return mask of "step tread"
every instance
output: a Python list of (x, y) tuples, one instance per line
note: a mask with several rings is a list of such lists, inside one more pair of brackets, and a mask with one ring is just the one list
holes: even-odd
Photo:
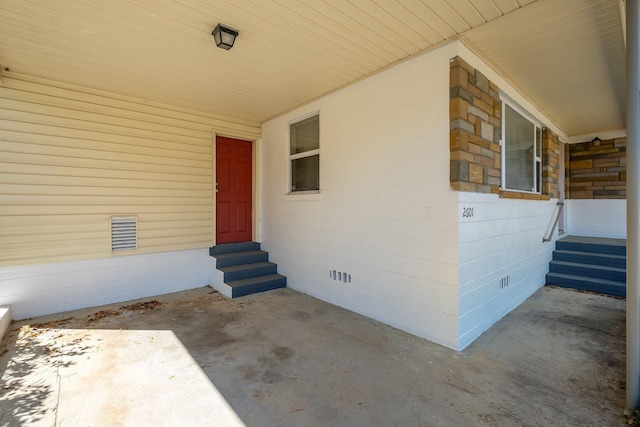
[(626, 242), (624, 239), (602, 238), (594, 238), (574, 236), (569, 236), (556, 241), (556, 250), (569, 250), (593, 253), (602, 253), (622, 255), (626, 255)]
[(596, 257), (594, 256), (613, 259), (626, 259), (626, 255), (620, 255), (603, 253), (589, 252), (569, 250), (557, 249), (554, 252), (563, 254), (582, 255), (590, 257)]
[(566, 261), (552, 260), (549, 264), (562, 265), (576, 267), (593, 269), (610, 271), (621, 272), (626, 272), (626, 268), (599, 265), (588, 263), (582, 263)]
[(217, 245), (210, 248), (210, 255), (216, 254), (220, 254), (237, 252), (251, 250), (260, 250), (260, 243), (256, 242), (238, 242), (236, 243), (226, 243)]
[(256, 284), (270, 281), (280, 279), (286, 279), (286, 277), (282, 275), (278, 274), (272, 274), (268, 275), (265, 275), (252, 278), (238, 280), (234, 281), (226, 282), (227, 285), (231, 287), (238, 287)]
[(614, 286), (621, 286), (626, 287), (626, 282), (620, 281), (616, 281), (585, 276), (561, 273), (549, 272), (546, 276), (576, 280), (578, 280), (586, 282), (602, 284), (606, 284)]
[(626, 246), (626, 239), (608, 238), (591, 237), (577, 236), (567, 236), (560, 239), (556, 242), (567, 243), (574, 243), (590, 245), (620, 246)]
[(274, 263), (266, 261), (267, 262), (262, 262), (242, 264), (230, 266), (226, 266), (217, 268), (219, 270), (225, 273), (227, 273), (245, 270), (261, 268), (266, 267), (277, 266)]
[(256, 250), (254, 251), (232, 252), (228, 253), (224, 253), (212, 255), (213, 258), (219, 259), (232, 258), (237, 257), (248, 256), (266, 254), (267, 252), (260, 250)]

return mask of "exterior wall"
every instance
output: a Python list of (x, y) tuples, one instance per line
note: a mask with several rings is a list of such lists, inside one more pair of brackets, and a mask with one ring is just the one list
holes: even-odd
[(192, 250), (89, 260), (6, 267), (0, 269), (0, 305), (11, 305), (13, 319), (20, 319), (151, 296), (208, 285), (209, 263), (208, 249)]
[[(455, 56), (455, 43), (403, 63), (273, 120), (263, 123), (260, 166), (262, 193), (263, 246), (288, 278), (288, 286), (450, 347), (457, 348), (458, 323), (458, 247), (457, 195), (449, 189), (449, 59)], [(288, 195), (288, 123), (315, 111), (320, 111), (320, 194)], [(352, 275), (350, 284), (335, 280), (329, 274), (334, 270)]]
[(498, 193), (500, 184), (501, 156), (500, 151), (501, 107), (498, 87), (482, 73), (471, 66), (463, 59), (456, 55), (450, 62), (450, 180), (453, 190), (484, 193)]
[(7, 73), (0, 84), (0, 162), (0, 267), (24, 264), (110, 257), (110, 215), (138, 215), (138, 249), (135, 254), (151, 253), (210, 247), (213, 242), (213, 136), (217, 132), (233, 136), (256, 138), (260, 129), (254, 124), (227, 121), (203, 114), (49, 81)]
[[(459, 261), (459, 313), (459, 348), (463, 349), (498, 320), (515, 308), (545, 283), (545, 278), (555, 242), (542, 243), (542, 239), (556, 206), (556, 200), (530, 200), (502, 198), (492, 195), (460, 192)], [(473, 213), (471, 217), (463, 217), (464, 211), (471, 209)]]
[(566, 176), (565, 187), (566, 199), (566, 233), (571, 235), (618, 238), (626, 238), (626, 137), (603, 139), (598, 146), (590, 142), (575, 143), (567, 145), (565, 152)]
[(498, 320), (515, 308), (545, 283), (545, 276), (555, 243), (557, 232), (552, 242), (543, 243), (542, 240), (556, 207), (558, 193), (559, 151), (558, 141), (560, 132), (541, 112), (469, 49), (459, 44), (458, 53), (468, 74), (482, 75), (494, 87), (547, 126), (543, 133), (543, 194), (537, 194), (499, 190), (496, 194), (485, 194), (474, 188), (458, 192), (459, 244), (459, 334), (458, 349), (463, 349)]
[[(462, 86), (459, 68), (464, 68), (467, 87), (484, 81), (489, 91), (501, 91), (545, 123), (548, 119), (472, 52), (457, 42), (409, 61), (264, 124), (261, 161), (263, 194), (263, 244), (289, 279), (289, 286), (456, 349), (462, 349), (543, 285), (554, 243), (541, 243), (557, 203), (558, 129), (550, 124), (543, 154), (550, 166), (545, 177), (545, 196), (503, 191), (498, 189), (500, 154), (494, 138), (499, 134), (499, 110), (491, 103), (492, 113), (468, 110), (482, 94), (466, 99), (452, 92)], [(287, 196), (288, 170), (288, 123), (317, 110), (321, 114), (321, 194)], [(351, 275), (351, 283), (336, 282), (329, 276), (333, 270)], [(477, 173), (470, 170), (472, 164), (481, 165)], [(468, 175), (458, 165), (468, 163)]]
[(586, 142), (566, 145), (566, 160), (567, 164), (566, 191), (566, 198), (573, 199), (626, 199), (626, 138), (617, 138), (601, 141), (598, 146), (591, 142)]
[(558, 136), (549, 129), (544, 127), (542, 134), (542, 154), (541, 158), (542, 164), (542, 193), (548, 195), (552, 198), (559, 198), (560, 193), (559, 189), (560, 161), (560, 144)]
[(565, 214), (566, 222), (565, 233), (569, 235), (595, 237), (622, 238), (626, 238), (626, 200), (612, 199), (570, 199), (565, 201)]
[[(97, 91), (6, 72), (0, 86), (0, 305), (11, 305), (16, 319), (171, 292), (207, 285), (210, 263), (207, 248), (213, 244), (214, 219), (213, 206), (213, 138), (216, 133), (247, 139), (258, 139), (260, 129), (256, 124), (225, 120), (204, 114)], [(138, 216), (138, 250), (115, 255), (110, 252), (110, 215), (133, 214)]]

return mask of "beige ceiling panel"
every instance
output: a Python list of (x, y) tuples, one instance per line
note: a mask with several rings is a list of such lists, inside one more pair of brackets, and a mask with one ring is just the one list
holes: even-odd
[(367, 51), (384, 59), (388, 64), (396, 61), (398, 57), (406, 56), (406, 49), (397, 45), (394, 41), (400, 41), (398, 35), (381, 32), (380, 24), (355, 6), (342, 0), (338, 1), (330, 1), (304, 2), (308, 7), (321, 17), (328, 18), (322, 21), (333, 34), (330, 38), (325, 38), (325, 42), (334, 43), (352, 43)]
[(444, 40), (455, 36), (457, 33), (454, 27), (437, 14), (426, 4), (422, 2), (413, 0), (397, 0), (398, 2), (404, 9), (409, 10), (415, 15), (417, 19), (421, 21), (435, 32), (440, 39)]
[(379, 31), (379, 35), (393, 40), (397, 37), (395, 43), (399, 46), (406, 46), (405, 51), (406, 55), (410, 55), (431, 45), (424, 35), (415, 31), (402, 20), (401, 17), (396, 15), (398, 10), (402, 10), (396, 2), (392, 0), (382, 1), (377, 2), (369, 0), (352, 0), (355, 6), (372, 18), (372, 28), (378, 27)]
[[(471, 27), (469, 23), (463, 18), (459, 11), (455, 9), (445, 0), (428, 0), (430, 1), (425, 1), (426, 5), (445, 22), (452, 27), (456, 34), (460, 34), (470, 29)], [(460, 1), (461, 4), (467, 2)]]
[[(409, 0), (402, 0), (384, 1), (378, 0), (377, 4), (385, 9), (389, 15), (395, 16), (399, 23), (398, 25), (404, 25), (414, 34), (409, 37), (414, 37), (417, 45), (427, 47), (440, 42), (446, 38), (437, 31), (435, 25), (428, 21), (433, 21), (433, 17), (428, 15), (427, 9), (418, 2)], [(439, 25), (443, 25), (441, 20)]]
[(468, 25), (469, 29), (487, 22), (487, 21), (478, 10), (473, 3), (468, 0), (462, 0), (455, 2), (447, 3), (454, 12)]
[(498, 5), (492, 0), (467, 0), (470, 4), (481, 16), (485, 22), (491, 21), (513, 10), (515, 6), (506, 11), (502, 11)]
[[(359, 49), (349, 49), (349, 44), (336, 42), (338, 38), (329, 33), (317, 22), (310, 22), (306, 16), (298, 14), (274, 2), (268, 3), (268, 7), (263, 7), (247, 1), (238, 1), (227, 7), (227, 11), (234, 14), (226, 24), (252, 36), (248, 41), (259, 43), (259, 47), (266, 47), (273, 44), (279, 47), (278, 56), (289, 50), (294, 57), (307, 55), (328, 62), (343, 64), (349, 69), (353, 68), (361, 72), (364, 68), (372, 66), (379, 66), (387, 60), (375, 61), (376, 55), (366, 55)], [(203, 6), (203, 10), (207, 13), (208, 7)], [(331, 39), (333, 43), (327, 43), (327, 39)]]
[[(570, 134), (587, 133), (586, 128), (620, 126), (624, 94), (624, 50), (618, 0), (189, 0), (0, 0), (0, 62), (13, 71), (209, 113), (260, 122), (373, 73), (400, 60), (419, 54), (442, 41), (461, 35)], [(220, 22), (240, 30), (240, 35), (232, 51), (217, 50), (210, 32)]]
[(602, 0), (566, 0), (562, 2), (538, 2), (504, 17), (493, 25), (478, 27), (466, 33), (465, 37), (547, 113), (557, 123), (570, 135), (624, 128), (624, 47), (620, 29), (619, 5), (616, 1)]
[(520, 7), (517, 0), (493, 0), (493, 2), (496, 6), (501, 12), (501, 14), (505, 14), (511, 12), (516, 9)]

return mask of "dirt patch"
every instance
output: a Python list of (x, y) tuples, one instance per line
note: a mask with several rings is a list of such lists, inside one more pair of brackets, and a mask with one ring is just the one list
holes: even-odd
[(90, 316), (86, 323), (89, 324), (96, 322), (101, 319), (120, 315), (121, 313), (120, 311), (112, 310), (102, 310)]
[(162, 306), (163, 304), (162, 302), (155, 300), (151, 300), (123, 306), (121, 308), (122, 310), (133, 311), (139, 311), (142, 313), (150, 312)]
[(59, 327), (67, 324), (76, 319), (73, 317), (68, 317), (68, 318), (41, 323), (37, 323), (26, 325), (20, 328), (21, 330), (26, 327), (29, 327), (34, 330), (59, 328)]
[(279, 361), (284, 361), (289, 359), (293, 356), (294, 352), (295, 351), (288, 347), (277, 346), (272, 349), (272, 353), (277, 357)]

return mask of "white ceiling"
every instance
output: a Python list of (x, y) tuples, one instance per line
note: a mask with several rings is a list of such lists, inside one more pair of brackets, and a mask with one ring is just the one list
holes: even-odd
[[(220, 115), (260, 122), (453, 38), (461, 37), (492, 63), (557, 123), (569, 136), (624, 128), (625, 63), (623, 34), (619, 0), (199, 0), (0, 0), (0, 63), (13, 72), (40, 77)], [(216, 48), (210, 32), (219, 21), (240, 31), (235, 47), (228, 51)]]

